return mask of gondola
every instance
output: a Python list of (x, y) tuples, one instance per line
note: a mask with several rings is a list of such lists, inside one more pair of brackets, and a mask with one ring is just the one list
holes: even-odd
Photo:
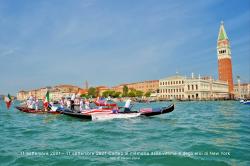
[(53, 114), (60, 114), (60, 112), (54, 111), (46, 111), (43, 109), (37, 109), (39, 110), (28, 108), (29, 107), (20, 106), (16, 106), (15, 108), (22, 112), (28, 113), (39, 114), (48, 114), (46, 113)]
[(172, 104), (167, 107), (157, 108), (144, 108), (139, 110), (139, 112), (123, 112), (119, 111), (117, 112), (114, 110), (107, 111), (107, 110), (103, 112), (82, 112), (84, 113), (77, 111), (79, 112), (75, 112), (70, 110), (66, 110), (62, 112), (65, 116), (66, 115), (78, 118), (92, 120), (108, 120), (112, 119), (129, 118), (141, 116), (148, 116), (146, 117), (153, 116), (168, 113), (172, 112), (174, 109), (174, 104)]

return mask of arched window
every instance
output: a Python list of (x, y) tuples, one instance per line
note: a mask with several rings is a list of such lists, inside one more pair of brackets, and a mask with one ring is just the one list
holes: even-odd
[(190, 85), (188, 85), (188, 90), (190, 90)]

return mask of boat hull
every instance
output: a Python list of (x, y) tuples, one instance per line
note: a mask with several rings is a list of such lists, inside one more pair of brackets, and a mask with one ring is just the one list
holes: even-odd
[(163, 114), (172, 112), (174, 109), (174, 104), (169, 105), (168, 107), (156, 108), (145, 108), (140, 110), (141, 114), (141, 115), (146, 116), (153, 116)]
[(60, 112), (52, 111), (46, 111), (42, 109), (35, 110), (35, 109), (28, 108), (26, 107), (18, 106), (15, 108), (22, 112), (28, 113), (39, 114), (48, 114), (46, 113), (53, 114), (60, 114)]
[(97, 120), (104, 120), (119, 119), (123, 118), (124, 119), (136, 117), (141, 116), (153, 116), (168, 113), (173, 111), (174, 109), (174, 104), (169, 105), (171, 106), (159, 108), (154, 109), (150, 108), (142, 109), (138, 112), (115, 112), (114, 114), (112, 110), (94, 110), (86, 112), (75, 112), (68, 110), (63, 112), (63, 114), (73, 117), (84, 119), (92, 120), (96, 121)]

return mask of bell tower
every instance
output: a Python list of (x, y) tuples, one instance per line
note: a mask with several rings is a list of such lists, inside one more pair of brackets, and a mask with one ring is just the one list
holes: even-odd
[(230, 98), (233, 98), (233, 80), (232, 71), (231, 52), (230, 43), (227, 35), (225, 30), (223, 21), (222, 21), (220, 26), (219, 33), (217, 41), (217, 47), (218, 65), (218, 74), (219, 80), (226, 81), (228, 82)]

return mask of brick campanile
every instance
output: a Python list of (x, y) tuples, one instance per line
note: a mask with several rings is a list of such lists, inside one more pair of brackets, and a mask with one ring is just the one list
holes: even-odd
[(229, 86), (230, 99), (231, 98), (233, 98), (233, 80), (232, 71), (231, 52), (230, 43), (225, 30), (224, 28), (224, 24), (225, 23), (221, 22), (217, 43), (217, 47), (218, 65), (218, 72), (219, 80), (227, 81)]

